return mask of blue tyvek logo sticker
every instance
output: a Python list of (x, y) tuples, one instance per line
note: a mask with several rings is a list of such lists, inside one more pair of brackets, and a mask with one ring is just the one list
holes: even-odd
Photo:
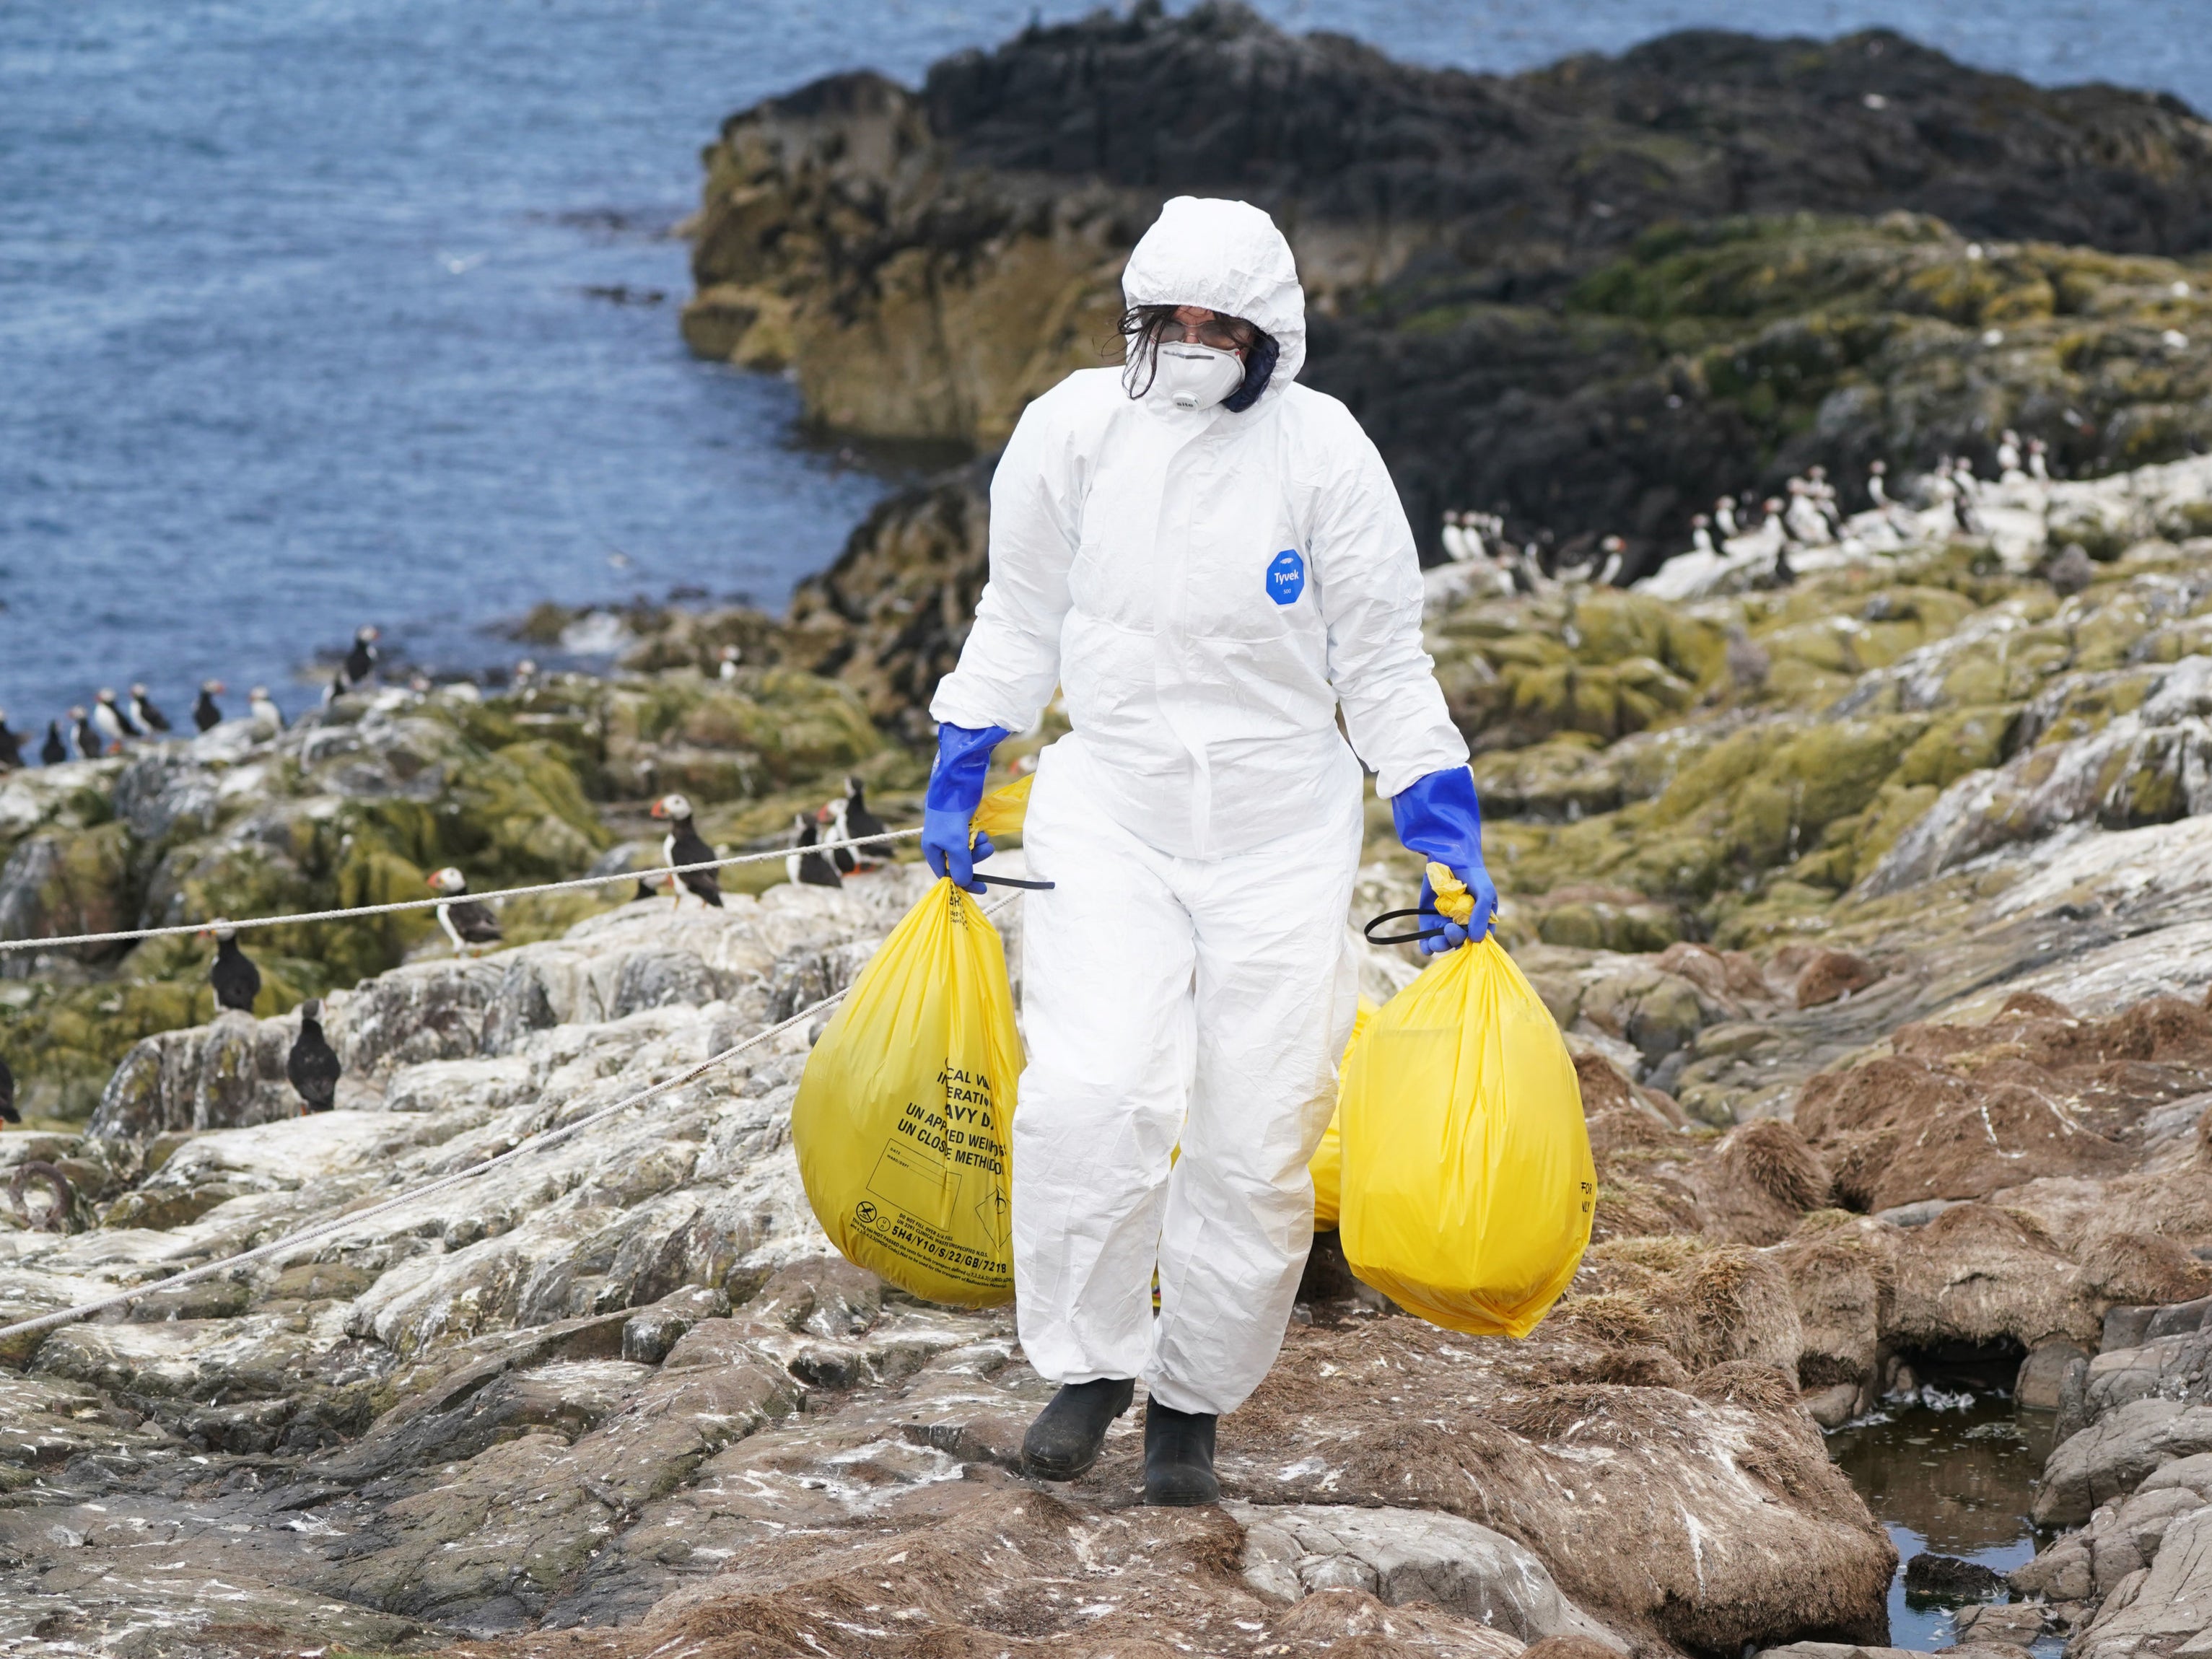
[(1276, 555), (1267, 568), (1266, 583), (1268, 597), (1278, 605), (1288, 605), (1296, 602), (1302, 593), (1305, 580), (1305, 570), (1301, 555), (1294, 550), (1286, 550)]

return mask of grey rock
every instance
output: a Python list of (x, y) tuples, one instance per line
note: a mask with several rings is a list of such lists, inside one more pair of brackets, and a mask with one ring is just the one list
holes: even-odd
[(116, 778), (113, 798), (114, 812), (143, 841), (158, 843), (173, 835), (207, 835), (216, 825), (218, 801), (216, 776), (182, 750), (164, 746), (144, 753), (125, 767)]
[(1468, 1614), (1529, 1644), (1554, 1635), (1582, 1636), (1626, 1654), (1630, 1644), (1580, 1610), (1561, 1593), (1542, 1561), (1513, 1540), (1477, 1523), (1436, 1511), (1324, 1505), (1253, 1505), (1233, 1503), (1223, 1506), (1245, 1528), (1244, 1577), (1254, 1591), (1279, 1603), (1333, 1587), (1364, 1589), (1391, 1606), (1423, 1600)]
[(2131, 1537), (2117, 1530), (2111, 1530), (2090, 1540), (2093, 1582), (2096, 1594), (2108, 1597), (2131, 1575), (2143, 1569), (2145, 1560)]
[(2057, 1412), (2063, 1401), (2069, 1378), (2078, 1373), (2086, 1376), (2090, 1365), (2089, 1356), (2077, 1345), (2063, 1340), (2039, 1345), (2023, 1359), (2015, 1380), (2014, 1398), (2018, 1407), (2036, 1410)]
[(2111, 1306), (2105, 1314), (2100, 1351), (2106, 1352), (2139, 1346), (2148, 1335), (2150, 1322), (2160, 1310), (2157, 1305), (2129, 1304)]
[(714, 975), (702, 960), (692, 952), (675, 949), (651, 947), (631, 953), (622, 964), (611, 1012), (617, 1019), (647, 1009), (674, 1006), (702, 1006), (717, 1000), (718, 992)]
[(1893, 1207), (1877, 1213), (1875, 1218), (1897, 1227), (1909, 1229), (1923, 1226), (1953, 1206), (1957, 1200), (1939, 1198), (1926, 1200)]
[(2069, 1646), (2070, 1659), (2117, 1659), (2143, 1653), (2200, 1655), (2212, 1649), (2212, 1507), (2175, 1519), (2166, 1529), (2155, 1560), (2144, 1571), (2118, 1585), (2087, 1627)]
[(2023, 1595), (2040, 1595), (2051, 1602), (2087, 1599), (2094, 1589), (2093, 1561), (2088, 1542), (2077, 1536), (2063, 1537), (2008, 1576), (2014, 1591)]
[(665, 1359), (678, 1340), (702, 1319), (725, 1317), (731, 1309), (728, 1297), (720, 1290), (701, 1285), (684, 1287), (634, 1313), (623, 1327), (622, 1350), (623, 1359), (656, 1365)]
[(245, 1012), (224, 1010), (210, 1025), (159, 1034), (134, 1045), (111, 1078), (86, 1133), (103, 1140), (143, 1141), (165, 1133), (244, 1127), (297, 1117), (301, 1108), (284, 1073), (284, 1060), (297, 1028), (296, 1019), (258, 1021)]
[(2176, 1519), (2205, 1507), (2206, 1500), (2196, 1492), (2179, 1484), (2144, 1491), (2140, 1489), (2121, 1504), (2111, 1524), (2111, 1531), (2128, 1540), (2144, 1565), (2154, 1560), (2166, 1534)]
[(507, 957), (500, 981), (485, 1013), (478, 1044), (484, 1054), (501, 1055), (513, 1053), (534, 1032), (551, 1028), (560, 1022), (539, 963), (528, 954), (513, 953)]
[(2086, 1367), (2081, 1411), (2084, 1425), (2097, 1422), (2134, 1401), (2154, 1397), (2192, 1405), (2212, 1401), (2212, 1333), (2190, 1329), (2176, 1334), (2156, 1336), (2135, 1346), (2100, 1352)]
[(2168, 1400), (2141, 1399), (2128, 1403), (2057, 1447), (2047, 1462), (2043, 1481), (2034, 1500), (2033, 1515), (2039, 1524), (2071, 1525), (2087, 1520), (2094, 1506), (2130, 1492), (2154, 1468), (2176, 1459), (2212, 1450), (2212, 1407), (2186, 1407)]
[(2151, 1472), (2136, 1488), (2137, 1498), (2166, 1490), (2178, 1489), (2195, 1493), (2201, 1502), (2212, 1503), (2212, 1452), (2176, 1459)]
[(2212, 1315), (2212, 1296), (2160, 1307), (2153, 1315), (2145, 1330), (2145, 1338), (2151, 1340), (2167, 1336), (2195, 1333), (2203, 1326), (2208, 1315)]

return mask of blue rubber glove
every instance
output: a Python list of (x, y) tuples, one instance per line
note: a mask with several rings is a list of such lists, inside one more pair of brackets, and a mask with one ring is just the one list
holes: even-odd
[[(1486, 936), (1497, 908), (1498, 894), (1484, 865), (1481, 848), (1480, 809), (1469, 770), (1461, 766), (1435, 772), (1415, 781), (1390, 799), (1398, 835), (1405, 848), (1448, 868), (1467, 886), (1474, 903), (1464, 925), (1444, 921), (1435, 929), (1425, 916), (1420, 926), (1435, 935), (1422, 940), (1420, 949), (1431, 955)], [(1431, 882), (1425, 876), (1419, 904), (1425, 912), (1434, 909), (1437, 899)]]
[(992, 750), (1009, 733), (1006, 728), (994, 726), (977, 730), (945, 724), (939, 726), (939, 753), (926, 791), (922, 849), (925, 860), (936, 877), (950, 876), (957, 885), (972, 893), (986, 890), (974, 878), (973, 863), (990, 857), (996, 851), (988, 836), (975, 836), (970, 843), (970, 820), (981, 800)]

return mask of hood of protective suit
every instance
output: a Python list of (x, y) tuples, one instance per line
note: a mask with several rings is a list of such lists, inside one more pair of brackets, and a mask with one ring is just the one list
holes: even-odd
[(1275, 337), (1281, 353), (1261, 403), (1273, 399), (1300, 372), (1304, 359), (1306, 334), (1303, 291), (1290, 246), (1267, 213), (1242, 201), (1183, 197), (1171, 198), (1130, 254), (1121, 282), (1127, 305), (1192, 305), (1245, 319)]

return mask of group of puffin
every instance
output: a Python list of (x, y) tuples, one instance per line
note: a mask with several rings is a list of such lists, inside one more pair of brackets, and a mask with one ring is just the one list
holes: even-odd
[[(863, 781), (848, 775), (843, 794), (810, 814), (799, 812), (793, 817), (792, 849), (784, 861), (787, 879), (797, 884), (838, 887), (848, 876), (890, 862), (894, 855), (889, 840), (868, 838), (885, 836), (886, 825), (866, 805)], [(697, 831), (688, 798), (673, 793), (653, 802), (651, 815), (670, 825), (663, 843), (664, 863), (672, 873), (661, 878), (680, 908), (687, 890), (707, 907), (722, 908), (721, 886), (714, 870), (683, 867), (714, 861), (718, 852)], [(656, 878), (640, 876), (635, 898), (656, 897)], [(854, 840), (858, 846), (835, 845)]]
[[(812, 814), (797, 813), (793, 819), (793, 851), (786, 856), (787, 878), (793, 884), (840, 887), (845, 878), (891, 861), (894, 854), (888, 840), (871, 839), (884, 835), (887, 826), (866, 805), (861, 779), (848, 776), (845, 794), (825, 804)], [(837, 846), (844, 842), (857, 842), (857, 846)]]
[[(793, 883), (838, 887), (847, 876), (891, 861), (892, 848), (884, 822), (867, 806), (862, 780), (848, 776), (844, 794), (811, 814), (796, 814), (786, 872)], [(714, 863), (719, 854), (696, 830), (689, 799), (672, 793), (653, 802), (650, 812), (669, 825), (662, 849), (669, 874), (659, 878), (681, 907), (687, 891), (708, 908), (724, 907), (716, 871), (684, 866)], [(322, 1003), (313, 999), (300, 1006), (300, 1029), (288, 1056), (287, 1075), (307, 1115), (331, 1110), (343, 1064), (321, 1025)], [(467, 896), (467, 878), (459, 868), (447, 867), (429, 874), (425, 884), (441, 898), (434, 913), (456, 956), (469, 956), (502, 942), (502, 929), (490, 904)], [(172, 726), (140, 685), (133, 685), (127, 714), (109, 690), (100, 692), (91, 717), (71, 711), (82, 731), (75, 754), (86, 758), (118, 751), (125, 739), (167, 732)], [(262, 988), (262, 974), (240, 945), (238, 927), (220, 917), (198, 931), (216, 945), (208, 978), (219, 1010), (250, 1012)], [(363, 627), (325, 695), (325, 702), (362, 685), (375, 670), (377, 629)], [(219, 680), (204, 682), (192, 715), (198, 730), (206, 731), (223, 719), (213, 698), (226, 689)], [(20, 1123), (13, 1074), (0, 1060), (0, 1122)], [(15, 738), (0, 714), (0, 769), (21, 763)], [(253, 717), (282, 726), (283, 721), (263, 687), (253, 689)], [(72, 757), (52, 726), (44, 758), (49, 763)], [(641, 876), (636, 897), (658, 897), (653, 879)], [(857, 846), (822, 845), (857, 841)]]
[[(127, 702), (111, 687), (98, 690), (90, 706), (72, 706), (63, 719), (49, 720), (36, 757), (46, 765), (118, 755), (129, 739), (155, 739), (173, 731), (172, 720), (152, 700), (145, 684), (130, 685)], [(365, 625), (357, 630), (353, 643), (323, 696), (325, 703), (363, 684), (376, 670), (378, 628)], [(216, 698), (228, 690), (224, 681), (211, 678), (201, 683), (190, 714), (195, 730), (204, 733), (226, 718)], [(286, 720), (265, 685), (253, 685), (248, 695), (248, 715), (256, 723), (281, 732)], [(32, 735), (10, 729), (4, 709), (0, 709), (0, 772), (27, 765), (22, 749)]]
[[(1840, 542), (1848, 516), (1824, 467), (1816, 465), (1788, 479), (1780, 495), (1720, 495), (1710, 510), (1692, 515), (1690, 551), (1711, 554), (1717, 544), (1765, 531), (1773, 542), (1772, 583), (1781, 586), (1796, 580), (1790, 550)], [(1627, 565), (1626, 540), (1607, 535), (1581, 557), (1555, 556), (1533, 541), (1517, 550), (1505, 538), (1503, 517), (1455, 510), (1443, 514), (1442, 543), (1452, 563), (1482, 562), (1497, 567), (1500, 583), (1522, 593), (1540, 591), (1549, 580), (1607, 586), (1620, 579)], [(1995, 483), (2049, 483), (2052, 478), (2047, 443), (2006, 428), (1996, 446), (1997, 479), (1978, 478), (1968, 457), (1943, 456), (1924, 483), (1924, 491), (1936, 505), (1948, 507), (1961, 534), (1979, 534), (1975, 503)], [(1887, 467), (1878, 459), (1869, 464), (1866, 492), (1870, 510), (1887, 517), (1900, 506), (1887, 492)]]

